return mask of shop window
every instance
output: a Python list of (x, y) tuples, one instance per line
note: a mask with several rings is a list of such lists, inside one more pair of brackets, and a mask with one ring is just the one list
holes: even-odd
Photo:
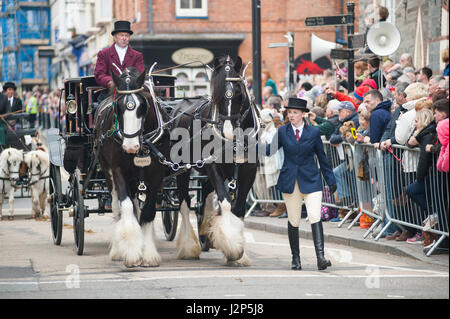
[(205, 95), (209, 94), (210, 86), (209, 80), (210, 78), (210, 73), (207, 69), (205, 72), (204, 68), (181, 68), (172, 70), (172, 75), (176, 76), (175, 91), (176, 97), (191, 97), (201, 95)]

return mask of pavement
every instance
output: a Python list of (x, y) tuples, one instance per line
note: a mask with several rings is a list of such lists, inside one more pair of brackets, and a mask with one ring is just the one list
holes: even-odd
[[(430, 263), (449, 267), (449, 257), (448, 250), (439, 249), (439, 254), (434, 253), (428, 257), (423, 253), (423, 244), (412, 244), (388, 240), (381, 238), (376, 242), (370, 233), (364, 240), (363, 236), (368, 229), (362, 229), (355, 224), (351, 229), (347, 229), (351, 222), (350, 220), (339, 228), (337, 222), (323, 222), (324, 235), (325, 241), (325, 250), (327, 242), (348, 246), (355, 248), (394, 255), (413, 258), (419, 260)], [(245, 218), (245, 227), (251, 229), (263, 230), (263, 231), (281, 234), (286, 234), (286, 241), (288, 240), (287, 235), (287, 218), (267, 217), (259, 217), (251, 216)], [(299, 234), (300, 238), (312, 239), (311, 228), (309, 222), (302, 218), (299, 227)]]

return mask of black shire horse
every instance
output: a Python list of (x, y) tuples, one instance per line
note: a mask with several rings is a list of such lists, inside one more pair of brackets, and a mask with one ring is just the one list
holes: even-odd
[[(203, 174), (208, 175), (208, 181), (216, 192), (218, 205), (212, 203), (214, 196), (212, 192), (206, 198), (205, 205), (204, 220), (207, 224), (202, 226), (214, 247), (222, 251), (228, 262), (236, 262), (241, 265), (249, 265), (250, 261), (244, 250), (245, 241), (243, 232), (244, 226), (245, 206), (248, 193), (254, 183), (257, 167), (256, 155), (251, 161), (246, 147), (255, 146), (260, 125), (259, 113), (257, 108), (251, 100), (245, 84), (245, 77), (241, 75), (242, 61), (239, 56), (235, 62), (227, 56), (215, 59), (211, 81), (211, 99), (203, 97), (195, 104), (189, 100), (181, 102), (173, 111), (172, 116), (178, 116), (175, 127), (189, 130), (189, 140), (182, 139), (176, 143), (172, 143), (171, 152), (171, 160), (182, 165), (190, 164)], [(191, 229), (188, 233), (192, 233), (192, 228), (187, 217), (190, 198), (188, 193), (189, 171), (177, 176), (177, 181), (180, 203), (180, 211), (182, 215), (182, 229)], [(178, 253), (178, 258), (198, 258), (200, 251), (197, 246), (198, 242), (195, 236), (182, 237), (181, 233), (179, 238), (183, 238), (179, 245), (190, 248)], [(174, 160), (174, 154), (179, 154), (180, 150), (177, 146), (181, 148), (188, 146), (190, 153), (187, 161), (183, 155), (181, 161)], [(200, 139), (201, 134), (201, 151), (195, 148), (195, 141)], [(175, 140), (173, 130), (170, 139)]]
[(110, 257), (114, 260), (123, 260), (126, 267), (145, 266), (143, 267), (159, 266), (161, 259), (153, 240), (153, 221), (155, 217), (155, 206), (157, 193), (161, 186), (164, 175), (164, 167), (156, 158), (152, 158), (148, 143), (154, 143), (162, 153), (168, 154), (169, 146), (168, 134), (164, 134), (162, 127), (164, 119), (158, 104), (153, 102), (150, 85), (145, 84), (146, 72), (139, 74), (137, 69), (131, 67), (123, 71), (119, 77), (112, 72), (115, 89), (112, 96), (102, 101), (95, 113), (95, 123), (96, 153), (102, 170), (105, 175), (108, 188), (112, 197), (112, 211), (117, 222), (111, 244)]

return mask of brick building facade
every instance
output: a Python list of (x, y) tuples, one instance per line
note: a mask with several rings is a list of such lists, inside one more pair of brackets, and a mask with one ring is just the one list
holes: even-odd
[[(114, 6), (114, 15), (116, 20), (122, 19), (135, 20), (132, 26), (134, 33), (131, 43), (134, 48), (144, 53), (145, 64), (150, 65), (156, 60), (160, 69), (178, 64), (171, 59), (173, 53), (182, 48), (202, 48), (212, 52), (214, 56), (226, 53), (233, 55), (239, 54), (245, 63), (252, 60), (252, 0), (186, 0), (137, 0), (133, 1), (123, 0), (116, 0)], [(288, 54), (288, 48), (268, 48), (269, 43), (281, 43), (287, 41), (284, 35), (288, 32), (294, 32), (294, 52), (295, 58), (310, 51), (310, 37), (312, 32), (322, 39), (329, 41), (336, 41), (336, 27), (305, 27), (305, 17), (312, 16), (336, 15), (346, 12), (346, 1), (342, 0), (329, 1), (317, 0), (261, 0), (261, 45), (262, 69), (268, 69), (277, 83), (285, 77)], [(180, 9), (182, 3), (187, 3), (193, 6), (197, 4), (204, 10), (194, 17)], [(354, 1), (356, 6), (355, 11), (358, 15), (358, 1)], [(251, 67), (248, 72), (250, 76)]]

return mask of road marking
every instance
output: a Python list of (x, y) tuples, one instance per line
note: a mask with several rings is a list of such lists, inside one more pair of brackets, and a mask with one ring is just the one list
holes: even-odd
[[(90, 279), (80, 280), (80, 283), (128, 282), (140, 282), (160, 280), (175, 280), (182, 279), (180, 280), (193, 279), (202, 279), (219, 278), (224, 279), (231, 278), (235, 279), (240, 278), (263, 278), (261, 279), (270, 278), (290, 278), (288, 279), (297, 278), (335, 278), (339, 279), (348, 278), (361, 278), (365, 279), (372, 276), (370, 275), (352, 275), (330, 274), (325, 273), (315, 274), (310, 274), (307, 273), (303, 274), (281, 275), (275, 274), (263, 274), (253, 275), (249, 274), (221, 275), (217, 274), (205, 275), (200, 275), (182, 276), (182, 275), (150, 277), (142, 278), (122, 278)], [(0, 286), (3, 285), (42, 285), (65, 284), (67, 280), (43, 281), (8, 281), (0, 282)], [(440, 274), (420, 275), (412, 274), (410, 275), (377, 275), (378, 278), (448, 278), (449, 274)]]
[(311, 293), (305, 293), (305, 296), (320, 296), (318, 297), (323, 296), (323, 294)]
[(255, 240), (253, 234), (250, 232), (244, 232), (244, 236), (246, 243), (255, 243)]
[(388, 298), (405, 298), (405, 296), (397, 295), (387, 295)]
[(244, 297), (247, 295), (243, 294), (228, 294), (224, 295), (224, 297)]
[[(448, 278), (448, 272), (443, 272), (431, 270), (423, 269), (417, 269), (402, 267), (383, 265), (360, 263), (351, 261), (352, 257), (351, 251), (343, 249), (337, 248), (326, 248), (324, 252), (330, 252), (332, 257), (339, 262), (368, 267), (376, 267), (395, 270), (402, 271), (423, 272), (437, 275), (441, 275)], [(259, 242), (255, 241), (251, 244), (274, 246), (282, 246), (289, 247), (289, 243)], [(300, 248), (305, 248), (314, 249), (314, 246), (300, 245)]]

